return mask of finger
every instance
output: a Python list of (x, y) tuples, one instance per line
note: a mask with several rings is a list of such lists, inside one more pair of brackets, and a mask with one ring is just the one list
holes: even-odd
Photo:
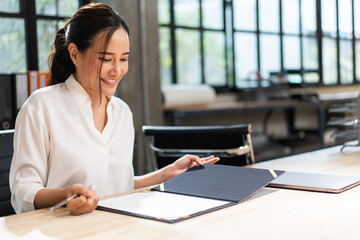
[(89, 201), (90, 198), (88, 198), (83, 205), (79, 206), (75, 208), (70, 209), (71, 213), (74, 215), (79, 215), (85, 213), (87, 213), (89, 208), (91, 204), (91, 200)]
[(90, 197), (92, 198), (87, 198), (85, 204), (84, 204), (80, 207), (75, 210), (76, 214), (80, 214), (92, 212), (94, 208), (94, 205), (95, 201), (94, 197)]
[(203, 161), (197, 156), (193, 156), (193, 157), (192, 161), (195, 162), (195, 166), (196, 164), (196, 163), (200, 165), (203, 165)]
[(93, 204), (90, 210), (90, 212), (94, 211), (95, 210), (97, 206), (99, 201), (99, 197), (95, 191), (94, 193), (93, 200), (94, 198)]
[(210, 159), (214, 158), (214, 156), (212, 155), (210, 156), (201, 158), (200, 160), (203, 162), (204, 162)]
[(221, 159), (219, 157), (215, 157), (215, 158), (210, 159), (203, 163), (208, 164), (213, 164), (219, 161)]
[(77, 209), (81, 207), (86, 203), (87, 199), (85, 196), (81, 195), (80, 196), (75, 198), (67, 203), (67, 208), (72, 212), (73, 212)]
[(96, 208), (98, 204), (99, 200), (99, 196), (95, 193), (94, 200), (94, 202), (92, 211), (94, 211)]
[(88, 198), (93, 196), (93, 189), (91, 188), (87, 188), (83, 186), (80, 184), (74, 184), (71, 189), (71, 193), (70, 195), (76, 194), (83, 195)]
[(99, 201), (99, 197), (96, 192), (93, 192), (93, 197), (89, 198), (86, 198), (86, 197), (82, 195), (70, 201), (67, 206), (73, 215), (78, 215), (86, 213), (89, 213), (95, 210)]
[(191, 166), (195, 166), (197, 164), (203, 165), (203, 163), (201, 161), (199, 156), (187, 154), (188, 155), (182, 156), (184, 157), (180, 159), (186, 158), (189, 163)]
[(82, 191), (80, 190), (84, 187), (80, 184), (73, 184), (72, 187), (71, 185), (67, 194), (67, 197), (69, 197), (75, 194), (78, 194)]

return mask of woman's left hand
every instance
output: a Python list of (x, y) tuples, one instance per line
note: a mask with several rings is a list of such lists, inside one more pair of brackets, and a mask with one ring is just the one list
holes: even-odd
[(180, 158), (176, 161), (173, 164), (173, 168), (174, 174), (175, 176), (193, 167), (197, 164), (201, 165), (206, 164), (213, 164), (220, 160), (218, 157), (210, 156), (202, 158), (199, 157), (195, 155), (189, 155), (187, 154)]
[(173, 163), (157, 171), (147, 174), (143, 176), (136, 177), (134, 183), (134, 189), (139, 188), (151, 186), (164, 182), (168, 180), (193, 167), (198, 164), (200, 165), (207, 164), (211, 164), (215, 163), (220, 160), (218, 157), (211, 156), (202, 158), (194, 155), (185, 155), (177, 160)]

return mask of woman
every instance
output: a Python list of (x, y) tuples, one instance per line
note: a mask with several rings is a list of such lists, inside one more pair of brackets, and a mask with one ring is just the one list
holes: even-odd
[[(14, 153), (10, 173), (10, 186), (12, 193), (12, 205), (17, 213), (42, 208), (50, 207), (70, 196), (76, 194), (80, 196), (68, 202), (67, 208), (75, 215), (91, 212), (96, 208), (100, 196), (126, 191), (137, 188), (159, 184), (183, 172), (197, 164), (214, 163), (220, 159), (211, 156), (205, 159), (190, 155), (186, 155), (167, 167), (140, 177), (134, 177), (132, 162), (134, 135), (132, 114), (129, 108), (122, 100), (113, 96), (119, 82), (128, 70), (128, 59), (130, 52), (129, 29), (124, 20), (107, 5), (92, 3), (79, 9), (63, 28), (58, 31), (54, 43), (55, 48), (49, 59), (51, 75), (50, 86), (34, 92), (24, 105), (19, 113), (16, 121), (14, 141)], [(85, 187), (95, 183), (94, 189)]]

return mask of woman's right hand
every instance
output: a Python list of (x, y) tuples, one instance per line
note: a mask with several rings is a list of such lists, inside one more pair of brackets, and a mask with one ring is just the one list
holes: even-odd
[(97, 206), (99, 199), (98, 195), (97, 194), (91, 187), (89, 188), (85, 187), (80, 184), (74, 184), (71, 186), (67, 187), (67, 197), (69, 197), (76, 194), (80, 195), (67, 203), (67, 207), (71, 212), (74, 215), (78, 215), (86, 213), (89, 213), (95, 210)]

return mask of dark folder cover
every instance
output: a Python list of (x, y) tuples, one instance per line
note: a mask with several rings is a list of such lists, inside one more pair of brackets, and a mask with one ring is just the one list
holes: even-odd
[[(235, 202), (239, 203), (250, 196), (258, 190), (266, 185), (285, 171), (278, 171), (278, 170), (271, 172), (273, 170), (223, 165), (217, 164), (206, 164), (203, 166), (196, 166), (177, 176), (169, 180), (164, 183), (164, 191), (167, 192), (183, 194), (195, 196)], [(161, 191), (160, 186), (156, 186), (153, 190)]]
[[(164, 198), (173, 194), (180, 196), (196, 197), (200, 198), (218, 200), (222, 202), (214, 207), (208, 207), (201, 210), (195, 211), (185, 216), (181, 216), (173, 218), (156, 217), (156, 214), (152, 215), (144, 212), (140, 212), (136, 210), (138, 206), (144, 205), (144, 199), (146, 202), (146, 193), (140, 193), (140, 200), (134, 200), (130, 203), (123, 200), (130, 195), (119, 196), (117, 202), (114, 197), (113, 200), (107, 199), (102, 202), (100, 201), (97, 209), (150, 219), (170, 223), (175, 223), (216, 210), (234, 205), (244, 200), (276, 178), (285, 171), (276, 171), (265, 169), (250, 168), (234, 166), (205, 164), (204, 166), (196, 166), (175, 177), (152, 189), (152, 192), (157, 192), (168, 195), (161, 196)], [(164, 205), (154, 206), (159, 204), (153, 204), (148, 207), (158, 212), (164, 209)], [(109, 205), (109, 201), (115, 200), (116, 204), (112, 203)], [(166, 202), (165, 205), (172, 204), (171, 202)], [(134, 205), (134, 208), (126, 205)], [(176, 204), (173, 208), (178, 208)], [(195, 205), (192, 201), (191, 206)]]

